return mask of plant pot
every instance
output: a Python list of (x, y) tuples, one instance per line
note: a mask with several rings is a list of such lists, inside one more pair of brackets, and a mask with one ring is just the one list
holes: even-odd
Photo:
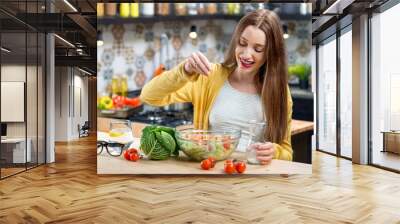
[(309, 80), (307, 79), (308, 80), (304, 80), (300, 79), (299, 81), (299, 85), (301, 89), (308, 89), (309, 87)]

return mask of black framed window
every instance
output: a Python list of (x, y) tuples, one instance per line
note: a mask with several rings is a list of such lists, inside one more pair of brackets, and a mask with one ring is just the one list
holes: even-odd
[(1, 113), (0, 117), (2, 129), (2, 138), (0, 146), (0, 179), (5, 178), (45, 163), (46, 152), (45, 147), (45, 69), (46, 52), (45, 47), (46, 43), (45, 34), (34, 27), (24, 22), (30, 13), (41, 13), (44, 9), (45, 1), (9, 1), (5, 0), (0, 2), (0, 41), (1, 51), (0, 62), (1, 100), (0, 109)]
[(317, 61), (316, 65), (317, 77), (317, 128), (317, 138), (316, 140), (317, 150), (347, 159), (351, 159), (352, 155), (352, 79), (352, 27), (347, 16), (343, 19), (348, 25), (341, 27), (334, 25), (336, 29), (330, 29), (334, 32), (330, 36), (324, 39), (317, 44)]
[(341, 31), (341, 34), (339, 38), (340, 44), (339, 54), (339, 58), (340, 78), (338, 84), (340, 85), (339, 98), (339, 110), (340, 116), (339, 122), (340, 148), (340, 156), (345, 157), (351, 159), (352, 157), (352, 25), (349, 25)]
[(400, 37), (398, 30), (393, 29), (400, 20), (400, 5), (394, 1), (388, 1), (386, 4), (379, 8), (371, 15), (369, 20), (370, 36), (370, 76), (369, 119), (370, 123), (369, 128), (370, 154), (370, 164), (380, 167), (400, 172), (400, 102), (398, 98), (400, 94), (400, 70), (398, 66), (398, 52), (400, 52), (400, 46), (397, 41)]
[(317, 142), (318, 150), (324, 151), (332, 154), (336, 154), (337, 142), (336, 131), (337, 133), (336, 124), (336, 99), (337, 95), (336, 90), (336, 43), (336, 34), (330, 37), (318, 45), (317, 54), (318, 54), (317, 61), (318, 70), (317, 79), (318, 83), (317, 110), (318, 122), (317, 129), (318, 135)]

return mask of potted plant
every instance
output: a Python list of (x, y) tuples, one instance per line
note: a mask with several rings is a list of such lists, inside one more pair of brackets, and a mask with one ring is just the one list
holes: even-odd
[(308, 89), (309, 85), (309, 77), (311, 74), (311, 66), (307, 64), (297, 64), (289, 66), (288, 70), (288, 74), (297, 76), (299, 80), (299, 85), (301, 89)]

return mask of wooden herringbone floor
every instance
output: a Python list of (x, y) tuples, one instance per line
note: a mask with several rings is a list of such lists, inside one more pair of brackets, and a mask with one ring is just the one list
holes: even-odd
[(313, 176), (291, 176), (287, 178), (279, 176), (247, 177), (209, 177), (189, 176), (181, 177), (171, 176), (167, 177), (145, 176), (96, 176), (96, 162), (95, 137), (90, 137), (80, 141), (57, 145), (56, 163), (40, 167), (7, 179), (0, 181), (0, 223), (173, 223), (374, 223), (400, 223), (400, 175), (368, 166), (353, 165), (348, 161), (317, 152), (313, 156)]

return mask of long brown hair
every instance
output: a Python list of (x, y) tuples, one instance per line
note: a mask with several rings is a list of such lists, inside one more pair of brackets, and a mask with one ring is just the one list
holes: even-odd
[(256, 83), (260, 93), (265, 117), (267, 123), (267, 127), (263, 136), (271, 142), (280, 143), (284, 140), (286, 132), (288, 128), (288, 87), (286, 50), (283, 35), (282, 29), (279, 17), (274, 12), (264, 9), (260, 9), (252, 12), (243, 17), (239, 22), (235, 30), (223, 63), (224, 67), (234, 68), (238, 67), (235, 55), (235, 50), (241, 35), (246, 27), (252, 25), (258, 28), (264, 32), (266, 36), (265, 51), (266, 63), (261, 66)]

